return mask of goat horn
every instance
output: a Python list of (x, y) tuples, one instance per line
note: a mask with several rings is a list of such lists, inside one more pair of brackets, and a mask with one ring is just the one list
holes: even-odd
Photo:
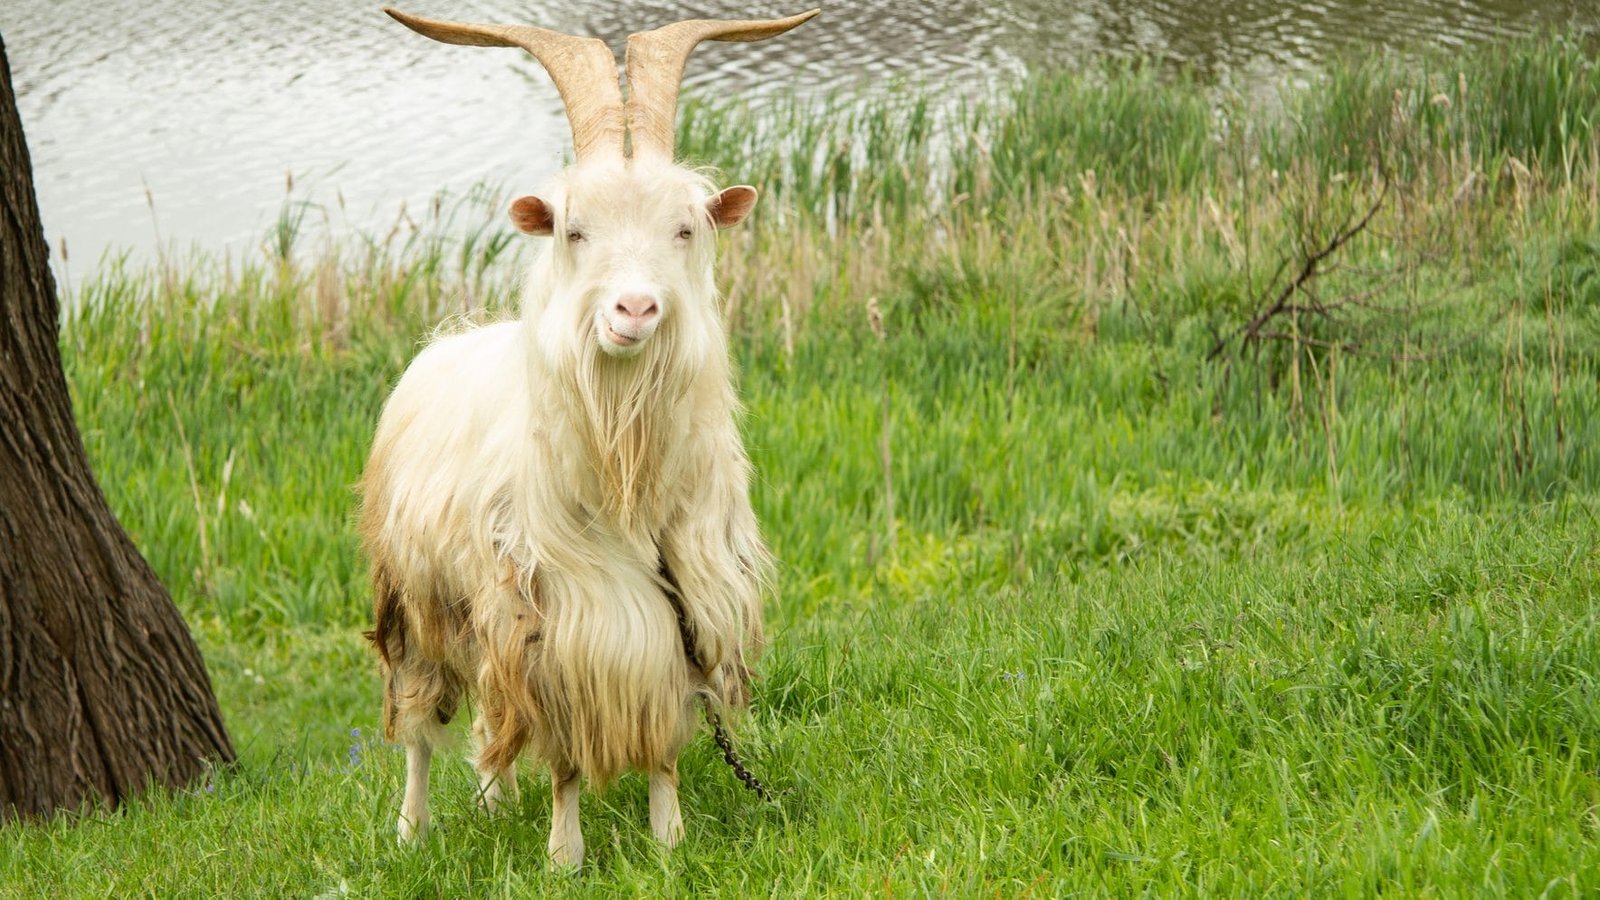
[(688, 20), (632, 35), (627, 40), (626, 71), (630, 95), (626, 107), (627, 123), (636, 157), (641, 151), (672, 157), (675, 145), (675, 117), (678, 92), (687, 60), (694, 48), (703, 40), (736, 41), (758, 41), (787, 32), (817, 15), (821, 9), (813, 9), (791, 17), (771, 20)]
[(573, 135), (575, 157), (580, 161), (594, 155), (622, 155), (624, 123), (616, 60), (611, 50), (599, 39), (577, 37), (534, 26), (445, 22), (409, 15), (387, 6), (383, 11), (412, 30), (440, 42), (469, 46), (520, 47), (534, 56), (549, 73), (563, 101)]

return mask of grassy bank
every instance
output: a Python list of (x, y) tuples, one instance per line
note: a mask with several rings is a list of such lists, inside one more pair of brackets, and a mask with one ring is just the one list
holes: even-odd
[(752, 768), (788, 793), (772, 808), (743, 793), (704, 739), (683, 761), (687, 844), (670, 856), (652, 849), (637, 780), (584, 803), (590, 862), (577, 878), (550, 878), (542, 866), (549, 786), (525, 775), (523, 805), (501, 820), (477, 815), (467, 766), (447, 757), (435, 765), (437, 836), (418, 853), (392, 846), (401, 757), (374, 737), (379, 687), (361, 639), (368, 597), (350, 523), (354, 484), (381, 401), (431, 325), (447, 314), (493, 315), (508, 302), (516, 255), (493, 198), (474, 198), (411, 229), (328, 247), (304, 246), (288, 222), (264, 262), (198, 258), (103, 274), (66, 324), (64, 348), (84, 436), (113, 506), (168, 585), (202, 643), (245, 765), (197, 793), (154, 796), (113, 817), (0, 832), (0, 894), (461, 896), (625, 890), (651, 894), (992, 893), (1592, 893), (1599, 868), (1600, 591), (1600, 76), (1592, 49), (1550, 39), (1456, 61), (1382, 60), (1336, 68), (1311, 89), (1262, 105), (1137, 65), (1029, 79), (1001, 98), (955, 110), (912, 88), (879, 100), (686, 110), (683, 150), (767, 191), (754, 224), (724, 238), (723, 261), (762, 520), (784, 569), (768, 607), (772, 643), (742, 741)]

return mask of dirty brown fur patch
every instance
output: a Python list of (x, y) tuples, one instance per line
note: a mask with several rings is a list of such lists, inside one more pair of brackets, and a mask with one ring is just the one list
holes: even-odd
[(404, 621), (400, 592), (382, 567), (374, 565), (372, 575), (374, 611), (374, 628), (363, 634), (374, 645), (384, 666), (391, 666), (393, 658), (404, 654), (405, 644)]

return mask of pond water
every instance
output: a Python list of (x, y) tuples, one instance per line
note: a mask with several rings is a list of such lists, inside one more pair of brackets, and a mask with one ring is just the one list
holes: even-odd
[[(484, 180), (530, 191), (559, 166), (569, 140), (556, 93), (539, 67), (521, 51), (448, 47), (413, 35), (381, 13), (378, 2), (331, 0), (141, 0), (3, 0), (0, 24), (34, 164), (37, 192), (59, 272), (85, 273), (110, 249), (146, 256), (157, 246), (252, 252), (282, 208), (289, 187), (334, 228), (384, 228), (404, 201), (415, 211), (440, 191), (460, 192)], [(1099, 55), (1142, 55), (1191, 64), (1221, 83), (1272, 85), (1300, 80), (1330, 54), (1370, 47), (1463, 46), (1543, 29), (1594, 30), (1600, 22), (1596, 0), (1410, 0), (1084, 0), (937, 1), (933, 2), (825, 2), (822, 16), (788, 35), (760, 44), (704, 44), (690, 62), (686, 91), (728, 94), (871, 88), (896, 76), (932, 80), (960, 94), (1036, 67), (1076, 67)], [(628, 32), (682, 18), (773, 16), (796, 12), (810, 3), (563, 0), (396, 0), (411, 13), (468, 21), (523, 22), (603, 38), (619, 50)]]

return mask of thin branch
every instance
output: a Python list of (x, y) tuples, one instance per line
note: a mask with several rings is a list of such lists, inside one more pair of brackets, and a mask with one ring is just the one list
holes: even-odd
[[(1206, 357), (1209, 362), (1218, 357), (1233, 338), (1240, 337), (1246, 342), (1259, 341), (1261, 331), (1269, 321), (1286, 311), (1292, 298), (1319, 274), (1319, 266), (1336, 252), (1368, 227), (1387, 199), (1392, 184), (1386, 176), (1380, 195), (1360, 219), (1337, 233), (1320, 248), (1304, 256), (1298, 273), (1280, 291), (1272, 303), (1241, 328), (1218, 340)], [(1279, 267), (1280, 274), (1288, 263), (1286, 259)], [(1269, 284), (1278, 281), (1276, 274)]]

